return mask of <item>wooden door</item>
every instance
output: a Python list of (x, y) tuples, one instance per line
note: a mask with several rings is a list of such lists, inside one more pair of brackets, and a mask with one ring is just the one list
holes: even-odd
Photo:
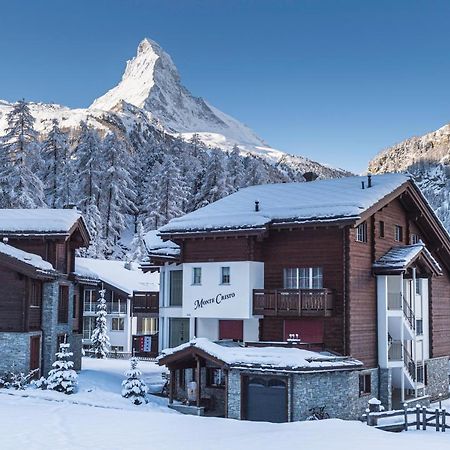
[(34, 376), (35, 379), (40, 377), (41, 354), (40, 356), (41, 344), (41, 340), (40, 336), (31, 336), (30, 339), (30, 371), (34, 370), (39, 369)]

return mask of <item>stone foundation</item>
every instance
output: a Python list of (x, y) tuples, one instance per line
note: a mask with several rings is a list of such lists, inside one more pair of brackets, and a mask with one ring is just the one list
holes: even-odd
[(33, 336), (40, 336), (41, 332), (26, 332), (22, 333), (18, 332), (0, 332), (0, 374), (10, 371), (17, 372), (22, 372), (26, 374), (30, 371), (30, 338)]
[(433, 400), (439, 399), (439, 394), (442, 394), (442, 398), (447, 398), (449, 394), (449, 390), (448, 357), (440, 357), (434, 358), (425, 361), (426, 369), (426, 394)]

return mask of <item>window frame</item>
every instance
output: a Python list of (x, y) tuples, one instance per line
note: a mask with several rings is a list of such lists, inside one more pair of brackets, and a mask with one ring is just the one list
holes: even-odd
[[(206, 367), (206, 387), (210, 388), (219, 389), (224, 389), (225, 387), (225, 373), (223, 369), (215, 367)], [(219, 372), (219, 377), (220, 381), (221, 382), (217, 383), (214, 381), (215, 377), (215, 373)]]
[(372, 385), (371, 387), (372, 380), (371, 373), (363, 373), (359, 374), (359, 397), (368, 396), (370, 396), (372, 392)]
[[(202, 268), (197, 266), (198, 267), (192, 267), (192, 285), (195, 286), (201, 286), (202, 284)], [(197, 277), (198, 275), (198, 279)]]
[(394, 240), (397, 242), (403, 242), (404, 235), (403, 234), (403, 227), (400, 225), (396, 224), (394, 228)]
[[(125, 319), (122, 317), (115, 317), (111, 318), (111, 331), (114, 332), (123, 332), (125, 329)], [(114, 327), (114, 323), (122, 324), (124, 326), (121, 328), (115, 329)]]
[[(220, 269), (220, 284), (223, 285), (230, 285), (231, 283), (231, 270), (230, 266), (222, 266)], [(224, 269), (226, 269), (228, 270), (228, 274), (226, 274), (224, 273)], [(224, 281), (224, 276), (226, 280), (226, 276), (228, 279), (228, 281)]]
[(385, 222), (382, 220), (380, 220), (379, 223), (379, 237), (381, 238), (385, 238)]
[(369, 242), (368, 241), (368, 232), (367, 221), (365, 221), (361, 223), (356, 227), (356, 233), (355, 238), (356, 242), (365, 243)]
[(316, 290), (323, 289), (323, 267), (319, 266), (314, 267), (286, 268), (283, 269), (283, 281), (285, 289), (301, 289)]

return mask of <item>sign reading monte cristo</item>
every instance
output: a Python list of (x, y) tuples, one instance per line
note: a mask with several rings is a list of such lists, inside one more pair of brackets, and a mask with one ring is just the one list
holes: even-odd
[(230, 299), (232, 299), (236, 297), (236, 295), (234, 292), (226, 294), (219, 293), (215, 296), (210, 298), (205, 299), (201, 298), (201, 299), (194, 300), (194, 310), (198, 310), (197, 309), (220, 304), (224, 301)]

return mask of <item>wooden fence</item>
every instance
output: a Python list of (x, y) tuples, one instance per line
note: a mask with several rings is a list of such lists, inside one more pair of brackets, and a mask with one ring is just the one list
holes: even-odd
[[(367, 422), (367, 425), (376, 427), (386, 431), (407, 431), (409, 427), (415, 427), (416, 430), (427, 430), (427, 426), (437, 431), (445, 432), (450, 426), (447, 422), (450, 423), (450, 412), (447, 412), (445, 408), (429, 408), (418, 405), (414, 408), (408, 408), (405, 406), (403, 410), (372, 412), (368, 412), (363, 416), (363, 420)], [(380, 419), (396, 418), (402, 419), (393, 423), (379, 424)]]

